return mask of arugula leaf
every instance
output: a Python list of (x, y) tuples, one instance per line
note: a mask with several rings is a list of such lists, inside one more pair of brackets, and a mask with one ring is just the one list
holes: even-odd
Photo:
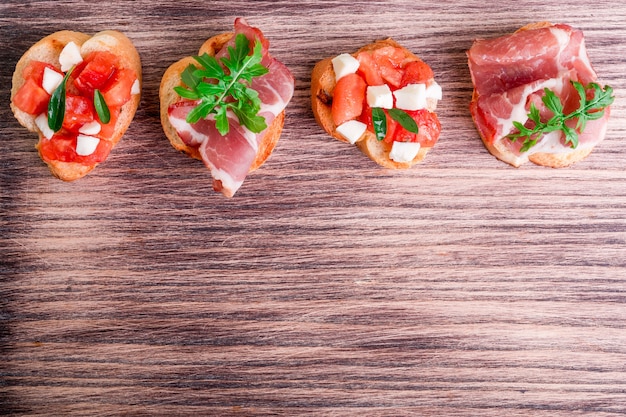
[(94, 106), (97, 113), (98, 117), (103, 124), (109, 123), (110, 119), (110, 111), (102, 93), (97, 89), (94, 92)]
[(62, 126), (65, 114), (66, 102), (66, 83), (74, 68), (73, 66), (65, 75), (61, 83), (53, 92), (49, 102), (47, 115), (49, 128), (55, 132), (59, 131)]
[(262, 44), (257, 40), (251, 54), (249, 41), (244, 34), (238, 34), (235, 38), (234, 46), (228, 46), (228, 56), (218, 59), (205, 53), (194, 57), (200, 68), (191, 64), (181, 73), (181, 78), (186, 87), (178, 86), (173, 88), (180, 97), (198, 101), (197, 106), (187, 115), (187, 123), (194, 123), (213, 114), (216, 122), (216, 127), (221, 135), (226, 135), (230, 128), (227, 114), (228, 110), (232, 111), (238, 119), (240, 124), (256, 134), (268, 128), (264, 118), (258, 115), (262, 104), (257, 92), (249, 87), (253, 79), (268, 73), (269, 69), (262, 65)]
[[(541, 121), (540, 112), (532, 102), (527, 116), (533, 123), (532, 128), (528, 128), (518, 121), (512, 122), (517, 132), (505, 136), (513, 142), (519, 139), (525, 139), (519, 152), (525, 152), (534, 146), (542, 135), (559, 130), (565, 134), (565, 145), (569, 144), (574, 149), (579, 145), (578, 135), (584, 131), (587, 121), (599, 119), (604, 116), (605, 109), (614, 102), (613, 89), (607, 85), (603, 88), (598, 83), (589, 83), (586, 87), (576, 81), (570, 81), (579, 95), (580, 100), (578, 109), (564, 115), (563, 104), (557, 95), (548, 88), (544, 89), (543, 103), (554, 115), (545, 122)], [(577, 120), (575, 128), (570, 127), (566, 122), (573, 119)], [(587, 93), (588, 89), (593, 91), (593, 97), (589, 99)]]

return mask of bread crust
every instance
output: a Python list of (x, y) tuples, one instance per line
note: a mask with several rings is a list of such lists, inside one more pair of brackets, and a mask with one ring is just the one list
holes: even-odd
[[(561, 153), (545, 153), (539, 152), (528, 155), (528, 161), (540, 166), (555, 168), (561, 168), (569, 166), (587, 157), (592, 151), (594, 147), (586, 147), (573, 151), (569, 151)], [(498, 159), (511, 165), (517, 168), (521, 166), (526, 160), (522, 157), (518, 156), (509, 150), (502, 142), (494, 143), (489, 143), (478, 128), (477, 130), (484, 145), (489, 152)], [(550, 21), (541, 21), (539, 22), (531, 23), (519, 28), (516, 32), (539, 29), (554, 26)], [(475, 88), (474, 89), (470, 106), (471, 108), (478, 98)]]
[[(333, 57), (328, 57), (318, 62), (314, 67), (311, 74), (311, 89), (310, 93), (312, 110), (316, 121), (330, 136), (342, 142), (349, 143), (344, 137), (337, 132), (337, 128), (332, 117), (332, 99), (336, 82), (335, 75), (332, 64)], [(385, 168), (396, 169), (407, 169), (423, 160), (431, 147), (421, 147), (415, 158), (409, 162), (397, 162), (390, 159), (391, 144), (378, 140), (373, 132), (366, 130), (362, 137), (356, 142), (356, 146), (372, 160)], [(352, 54), (355, 58), (360, 52), (374, 50), (390, 46), (400, 48), (404, 53), (407, 61), (422, 61), (419, 57), (408, 50), (391, 38), (387, 38), (365, 45)], [(429, 98), (427, 109), (433, 112), (436, 108), (437, 101)]]
[[(16, 65), (12, 80), (11, 99), (11, 108), (18, 122), (29, 130), (38, 134), (39, 140), (35, 146), (39, 152), (41, 158), (40, 147), (43, 136), (35, 124), (35, 117), (17, 108), (13, 102), (13, 98), (25, 81), (22, 75), (25, 68), (34, 60), (45, 62), (60, 68), (59, 56), (65, 45), (72, 41), (81, 48), (81, 55), (86, 56), (89, 52), (98, 51), (107, 51), (113, 53), (120, 59), (120, 67), (134, 69), (141, 87), (142, 82), (141, 59), (131, 40), (122, 33), (114, 30), (106, 30), (90, 35), (79, 32), (64, 30), (48, 35), (30, 47), (22, 56)], [(84, 176), (95, 168), (99, 164), (87, 165), (75, 162), (46, 161), (42, 158), (54, 176), (65, 181), (73, 181)], [(140, 102), (140, 94), (133, 94), (128, 102), (122, 106), (119, 117), (116, 123), (115, 132), (109, 141), (112, 143), (112, 148), (118, 143), (128, 128), (133, 119)]]
[[(173, 147), (195, 159), (203, 160), (198, 149), (185, 144), (169, 120), (168, 107), (181, 99), (174, 91), (174, 87), (183, 85), (181, 77), (182, 72), (191, 64), (196, 66), (200, 65), (192, 57), (188, 56), (170, 65), (165, 71), (161, 81), (159, 90), (160, 110), (160, 119), (165, 134)], [(281, 135), (285, 117), (285, 109), (275, 117), (275, 118), (267, 128), (259, 146), (256, 158), (250, 167), (249, 172), (256, 170), (267, 160), (272, 153)], [(214, 36), (206, 40), (199, 49), (198, 55), (206, 54), (215, 55), (234, 36), (234, 32), (226, 32)]]

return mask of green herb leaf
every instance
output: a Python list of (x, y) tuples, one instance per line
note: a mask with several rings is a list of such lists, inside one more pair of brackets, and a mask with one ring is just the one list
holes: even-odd
[(66, 83), (74, 68), (73, 66), (65, 75), (59, 86), (54, 90), (48, 105), (48, 110), (47, 115), (49, 128), (55, 132), (59, 131), (62, 126), (65, 114), (66, 100)]
[(382, 108), (374, 107), (371, 109), (372, 113), (372, 121), (374, 130), (377, 140), (381, 141), (385, 138), (387, 130), (387, 121), (386, 114)]
[(413, 118), (404, 111), (396, 108), (393, 108), (388, 110), (389, 115), (395, 120), (400, 123), (401, 126), (406, 130), (411, 133), (415, 133), (415, 134), (419, 133), (419, 128), (417, 124)]
[(261, 64), (262, 57), (262, 45), (259, 41), (255, 42), (251, 54), (249, 41), (244, 34), (238, 34), (235, 38), (235, 45), (228, 47), (228, 56), (223, 58), (219, 61), (214, 57), (207, 54), (193, 57), (200, 66), (189, 65), (180, 76), (186, 87), (180, 86), (174, 88), (177, 94), (184, 98), (198, 101), (198, 105), (189, 113), (186, 119), (188, 123), (195, 123), (211, 114), (215, 115), (216, 127), (223, 136), (229, 132), (229, 120), (227, 114), (229, 110), (238, 118), (239, 123), (254, 133), (258, 133), (266, 129), (267, 125), (264, 118), (258, 115), (262, 103), (257, 92), (249, 87), (253, 79), (265, 74), (270, 70)]
[[(574, 150), (578, 145), (578, 135), (584, 131), (587, 121), (596, 120), (603, 117), (605, 109), (614, 102), (613, 89), (608, 85), (603, 88), (598, 83), (590, 83), (586, 87), (576, 81), (571, 81), (579, 96), (579, 105), (578, 109), (568, 114), (563, 114), (563, 105), (558, 96), (546, 87), (542, 99), (544, 104), (554, 115), (545, 122), (541, 121), (540, 112), (532, 102), (527, 116), (533, 123), (533, 127), (527, 127), (516, 121), (512, 123), (518, 132), (507, 135), (507, 138), (514, 142), (519, 139), (524, 139), (520, 152), (525, 152), (535, 145), (540, 137), (544, 134), (560, 130), (565, 134), (565, 143), (570, 145)], [(566, 122), (570, 120), (576, 120), (576, 127), (572, 128)], [(588, 90), (593, 90), (593, 95), (590, 100), (587, 94)]]
[(99, 119), (104, 124), (109, 123), (110, 119), (110, 111), (102, 93), (97, 89), (94, 92), (94, 106)]

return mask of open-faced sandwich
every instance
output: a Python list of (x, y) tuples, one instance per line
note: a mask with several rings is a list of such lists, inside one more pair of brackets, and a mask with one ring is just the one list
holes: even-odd
[(352, 54), (345, 53), (319, 61), (313, 69), (311, 78), (311, 100), (313, 113), (319, 125), (331, 136), (341, 141), (356, 145), (375, 162), (384, 167), (395, 169), (408, 168), (423, 160), (426, 154), (436, 143), (440, 134), (441, 126), (435, 111), (438, 102), (442, 97), (442, 88), (435, 82), (433, 72), (429, 65), (393, 40), (387, 39), (368, 44)]
[(213, 177), (213, 189), (231, 198), (241, 186), (248, 173), (262, 165), (272, 152), (282, 132), (286, 107), (294, 93), (294, 78), (287, 67), (268, 53), (269, 43), (260, 30), (251, 26), (242, 18), (237, 18), (234, 25), (234, 32), (217, 35), (207, 40), (201, 47), (197, 56), (183, 58), (169, 67), (163, 75), (160, 87), (161, 122), (165, 133), (174, 148), (204, 162)]
[(60, 31), (47, 36), (32, 46), (17, 63), (12, 82), (11, 107), (16, 118), (27, 129), (40, 135), (36, 146), (42, 159), (49, 167), (54, 176), (66, 181), (72, 181), (84, 176), (107, 158), (111, 150), (119, 141), (132, 121), (140, 101), (141, 81), (141, 65), (139, 56), (132, 42), (123, 33), (108, 30), (91, 35), (70, 31)]
[(467, 54), (474, 90), (470, 108), (476, 127), (487, 149), (499, 159), (517, 167), (529, 160), (535, 164), (551, 167), (564, 167), (583, 159), (604, 139), (613, 97), (611, 87), (598, 84), (598, 78), (589, 61), (582, 32), (567, 25), (542, 22), (525, 26), (514, 33), (493, 39), (475, 41)]

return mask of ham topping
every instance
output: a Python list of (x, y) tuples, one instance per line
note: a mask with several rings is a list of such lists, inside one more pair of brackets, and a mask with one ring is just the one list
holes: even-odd
[[(499, 38), (475, 41), (468, 53), (468, 61), (475, 92), (470, 108), (478, 130), (488, 143), (506, 147), (516, 155), (515, 166), (525, 162), (533, 152), (570, 152), (574, 150), (566, 144), (563, 132), (554, 132), (541, 138), (536, 145), (522, 155), (519, 151), (521, 146), (520, 140), (513, 142), (505, 137), (515, 131), (513, 120), (525, 124), (528, 120), (527, 114), (532, 102), (548, 118), (552, 115), (541, 100), (544, 88), (554, 91), (564, 104), (564, 111), (570, 112), (579, 106), (579, 96), (570, 81), (577, 81), (585, 85), (598, 79), (589, 61), (582, 32), (565, 25), (559, 25), (523, 30)], [(579, 144), (577, 148), (594, 146), (603, 139), (610, 111), (607, 108), (603, 118), (588, 123), (584, 132), (579, 135)]]
[[(231, 198), (242, 184), (257, 156), (258, 149), (267, 129), (257, 134), (240, 125), (236, 116), (229, 111), (227, 114), (230, 122), (230, 130), (224, 137), (218, 132), (213, 115), (192, 124), (186, 122), (187, 115), (196, 105), (196, 101), (182, 100), (170, 106), (168, 113), (170, 121), (185, 144), (198, 149), (204, 163), (210, 171), (213, 178), (213, 188)], [(276, 116), (283, 111), (293, 96), (295, 83), (289, 68), (268, 54), (268, 42), (259, 29), (249, 26), (244, 19), (238, 18), (235, 22), (235, 34), (242, 33), (252, 42), (259, 39), (263, 46), (263, 57), (262, 64), (269, 69), (269, 73), (252, 79), (251, 88), (257, 91), (262, 104), (259, 115), (264, 117), (266, 123), (269, 127)], [(217, 59), (225, 54), (229, 45), (234, 45), (234, 36), (216, 55)]]

